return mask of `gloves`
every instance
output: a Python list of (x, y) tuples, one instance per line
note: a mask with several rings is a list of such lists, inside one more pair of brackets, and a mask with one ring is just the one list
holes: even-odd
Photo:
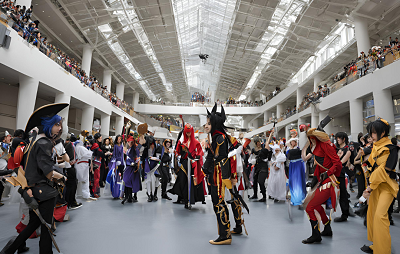
[(328, 178), (327, 172), (325, 172), (321, 174), (320, 177), (321, 182), (322, 182)]
[(21, 187), (18, 191), (21, 195), (24, 200), (30, 209), (31, 209), (35, 210), (39, 208), (39, 204), (37, 202), (35, 198), (29, 196), (27, 192), (27, 189), (23, 189)]
[(56, 151), (57, 155), (61, 157), (62, 155), (66, 153), (65, 149), (62, 143), (61, 142), (56, 145), (54, 147)]

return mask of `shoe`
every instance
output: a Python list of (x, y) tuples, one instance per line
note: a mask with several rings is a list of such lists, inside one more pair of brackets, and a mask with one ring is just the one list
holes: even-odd
[(18, 250), (17, 254), (18, 252), (18, 254), (28, 252), (30, 248), (25, 246), (25, 247), (22, 248)]
[(68, 209), (73, 210), (77, 209), (81, 207), (82, 207), (82, 203), (76, 203), (72, 204), (72, 205), (68, 207)]
[(88, 197), (90, 198), (86, 198), (88, 199), (86, 200), (97, 201), (97, 198), (92, 197)]
[(390, 225), (393, 226), (395, 225), (393, 220), (391, 218), (390, 223)]
[(137, 193), (134, 193), (133, 198), (133, 202), (138, 202), (137, 197)]
[(256, 202), (266, 202), (266, 198), (264, 197), (260, 199)]
[(240, 226), (236, 226), (231, 232), (231, 234), (235, 234), (240, 235), (242, 234), (242, 227)]
[(350, 188), (350, 190), (353, 194), (355, 192), (353, 188)]
[(305, 244), (320, 243), (322, 240), (321, 235), (319, 230), (318, 221), (310, 220), (311, 225), (312, 229), (312, 235), (308, 238), (302, 241), (303, 244)]
[(373, 250), (368, 246), (364, 245), (364, 246), (360, 248), (363, 252), (368, 253), (373, 253)]
[(192, 208), (191, 204), (187, 205), (189, 204), (185, 204), (184, 208), (189, 210), (193, 209)]
[(172, 200), (165, 192), (162, 196), (162, 199)]
[(257, 195), (253, 195), (253, 196), (248, 199), (258, 199)]
[(272, 200), (274, 200), (274, 198), (270, 196), (268, 198)]
[(0, 207), (4, 205), (5, 204), (0, 202)]
[(121, 204), (124, 205), (124, 203), (129, 199), (126, 197), (122, 200)]
[(325, 224), (324, 229), (321, 233), (321, 236), (328, 236), (326, 237), (330, 236), (329, 237), (333, 236), (333, 233), (331, 227), (331, 222), (330, 220)]
[(345, 217), (340, 216), (342, 217), (338, 217), (334, 219), (334, 222), (343, 222), (347, 221), (347, 218)]
[(151, 202), (153, 201), (153, 197), (152, 194), (148, 194), (147, 192), (148, 200), (146, 201)]
[(202, 204), (206, 204), (206, 201), (202, 201)]
[(153, 201), (158, 201), (157, 193), (158, 187), (156, 187), (155, 190), (153, 197)]
[(213, 245), (231, 245), (232, 239), (230, 238), (224, 239), (220, 237), (222, 236), (218, 237), (218, 239), (214, 240), (210, 240), (209, 243)]
[(93, 197), (97, 199), (101, 197), (100, 196), (96, 194), (94, 194)]

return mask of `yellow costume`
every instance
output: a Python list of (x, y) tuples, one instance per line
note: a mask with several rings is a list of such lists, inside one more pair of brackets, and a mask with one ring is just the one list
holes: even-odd
[(369, 177), (370, 187), (373, 190), (370, 196), (367, 217), (368, 240), (374, 243), (369, 247), (377, 254), (391, 254), (391, 239), (389, 227), (390, 223), (388, 217), (388, 210), (393, 200), (397, 195), (399, 188), (395, 179), (390, 178), (388, 173), (394, 170), (395, 166), (388, 168), (386, 163), (391, 152), (387, 145), (393, 145), (388, 137), (384, 137), (374, 143), (372, 152), (368, 160), (372, 167), (368, 168)]

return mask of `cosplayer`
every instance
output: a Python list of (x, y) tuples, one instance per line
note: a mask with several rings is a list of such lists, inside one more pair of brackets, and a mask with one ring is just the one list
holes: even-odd
[(363, 192), (363, 197), (368, 199), (367, 223), (368, 239), (374, 245), (366, 246), (364, 245), (361, 250), (368, 253), (391, 254), (391, 237), (389, 228), (390, 224), (388, 217), (388, 211), (389, 207), (399, 191), (399, 187), (396, 181), (395, 167), (398, 162), (398, 153), (396, 148), (388, 137), (391, 127), (387, 121), (383, 119), (379, 119), (367, 125), (367, 130), (374, 142), (371, 154), (368, 159), (366, 177), (368, 185), (367, 189)]
[[(137, 193), (141, 188), (141, 182), (139, 168), (140, 163), (139, 150), (136, 145), (134, 137), (129, 135), (127, 142), (129, 147), (126, 156), (126, 168), (123, 176), (123, 180), (125, 184), (124, 192), (125, 196), (121, 203), (123, 204), (127, 201), (128, 203), (137, 202)], [(134, 196), (131, 195), (134, 193)]]
[(269, 196), (277, 202), (286, 200), (286, 183), (285, 166), (286, 158), (285, 154), (281, 150), (280, 145), (276, 144), (271, 147), (273, 155), (271, 159), (270, 174), (267, 191)]
[(122, 137), (121, 135), (117, 135), (115, 139), (114, 146), (114, 148), (112, 158), (109, 164), (109, 170), (106, 181), (106, 185), (108, 184), (111, 190), (112, 196), (116, 199), (120, 197), (122, 193), (122, 187), (123, 189), (122, 182), (123, 173), (125, 166), (124, 155)]
[(205, 131), (211, 135), (211, 144), (208, 150), (206, 161), (203, 167), (211, 184), (211, 197), (218, 224), (218, 231), (219, 237), (215, 240), (210, 240), (209, 243), (216, 245), (227, 245), (231, 244), (232, 240), (231, 234), (241, 234), (243, 221), (242, 218), (242, 209), (238, 200), (234, 200), (231, 204), (236, 226), (232, 232), (230, 226), (229, 213), (227, 205), (224, 200), (225, 196), (225, 188), (232, 191), (232, 186), (237, 184), (236, 172), (234, 167), (232, 168), (232, 161), (228, 157), (231, 141), (227, 135), (226, 135), (224, 123), (226, 119), (225, 113), (223, 108), (221, 105), (221, 113), (216, 113), (217, 105), (216, 103), (211, 113), (207, 109), (207, 122), (205, 125)]
[[(331, 222), (330, 218), (328, 218), (322, 205), (331, 197), (331, 200), (333, 209), (336, 209), (336, 195), (335, 188), (338, 188), (338, 183), (336, 177), (340, 176), (342, 165), (336, 151), (335, 145), (330, 142), (329, 135), (324, 132), (323, 128), (331, 119), (328, 115), (320, 124), (317, 129), (313, 128), (307, 131), (307, 136), (309, 141), (302, 150), (302, 157), (306, 157), (306, 151), (309, 146), (314, 157), (316, 168), (315, 166), (314, 177), (311, 186), (315, 190), (311, 195), (307, 196), (304, 205), (310, 221), (312, 229), (312, 235), (308, 238), (302, 241), (305, 244), (309, 244), (322, 241), (321, 236), (332, 236), (332, 232), (330, 224)], [(325, 227), (323, 233), (320, 232), (317, 218), (314, 209), (318, 212)], [(307, 199), (311, 199), (309, 203)]]
[(169, 150), (172, 145), (172, 143), (170, 139), (165, 139), (163, 143), (163, 145), (161, 155), (162, 168), (161, 169), (161, 177), (162, 181), (161, 185), (162, 193), (162, 197), (163, 199), (172, 200), (167, 194), (167, 190), (166, 192), (168, 182), (170, 182), (171, 178), (170, 173), (170, 169), (171, 155), (169, 151)]
[(307, 193), (306, 190), (305, 171), (304, 162), (301, 157), (301, 151), (298, 145), (298, 139), (292, 137), (288, 142), (288, 149), (286, 155), (290, 162), (289, 165), (289, 186), (291, 197), (291, 204), (295, 206), (301, 205)]
[(181, 203), (183, 199), (186, 209), (191, 209), (191, 205), (197, 202), (203, 202), (205, 201), (203, 185), (204, 174), (202, 170), (203, 160), (202, 161), (203, 151), (200, 142), (195, 139), (193, 126), (187, 123), (180, 135), (183, 135), (183, 141), (179, 135), (175, 150), (175, 157), (180, 156), (180, 167), (177, 173), (178, 176), (173, 188), (168, 191), (172, 194), (178, 195), (178, 199), (176, 203)]
[[(17, 176), (12, 176), (9, 181), (15, 186), (22, 185), (19, 191), (27, 204), (31, 209), (29, 213), (29, 222), (25, 229), (15, 238), (10, 240), (0, 253), (13, 254), (18, 250), (20, 254), (28, 250), (25, 246), (26, 241), (39, 226), (41, 226), (41, 232), (39, 248), (40, 253), (52, 254), (52, 231), (44, 224), (41, 221), (42, 218), (46, 223), (51, 224), (53, 219), (53, 215), (56, 199), (59, 193), (54, 187), (54, 181), (61, 181), (65, 183), (65, 177), (54, 170), (55, 160), (57, 158), (52, 157), (52, 152), (55, 141), (59, 139), (62, 132), (62, 118), (56, 114), (69, 105), (65, 103), (45, 105), (33, 112), (25, 128), (26, 135), (35, 127), (39, 127), (38, 135), (35, 132), (30, 143), (26, 150), (22, 164), (24, 165), (25, 177), (23, 174), (23, 170), (19, 168)], [(69, 158), (66, 158), (65, 162), (69, 162)]]
[(92, 156), (92, 152), (86, 148), (85, 149), (84, 144), (81, 140), (77, 140), (75, 144), (76, 160), (77, 161), (75, 165), (77, 180), (78, 180), (78, 184), (80, 183), (81, 184), (82, 194), (82, 198), (88, 200), (98, 200), (95, 198), (90, 196), (89, 181), (89, 162)]
[(142, 147), (140, 148), (142, 165), (144, 171), (145, 177), (146, 188), (147, 190), (148, 202), (158, 201), (157, 192), (159, 185), (160, 185), (158, 169), (160, 165), (161, 147), (156, 147), (155, 140), (153, 136), (147, 135), (146, 137), (140, 136), (140, 140)]

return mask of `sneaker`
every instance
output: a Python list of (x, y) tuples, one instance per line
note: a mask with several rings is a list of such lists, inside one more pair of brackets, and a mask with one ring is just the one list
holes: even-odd
[(97, 201), (97, 198), (92, 197), (88, 197), (90, 198), (87, 198), (87, 200), (92, 201)]
[(72, 204), (72, 205), (68, 207), (68, 209), (73, 210), (77, 209), (81, 207), (82, 207), (82, 203), (76, 203)]

